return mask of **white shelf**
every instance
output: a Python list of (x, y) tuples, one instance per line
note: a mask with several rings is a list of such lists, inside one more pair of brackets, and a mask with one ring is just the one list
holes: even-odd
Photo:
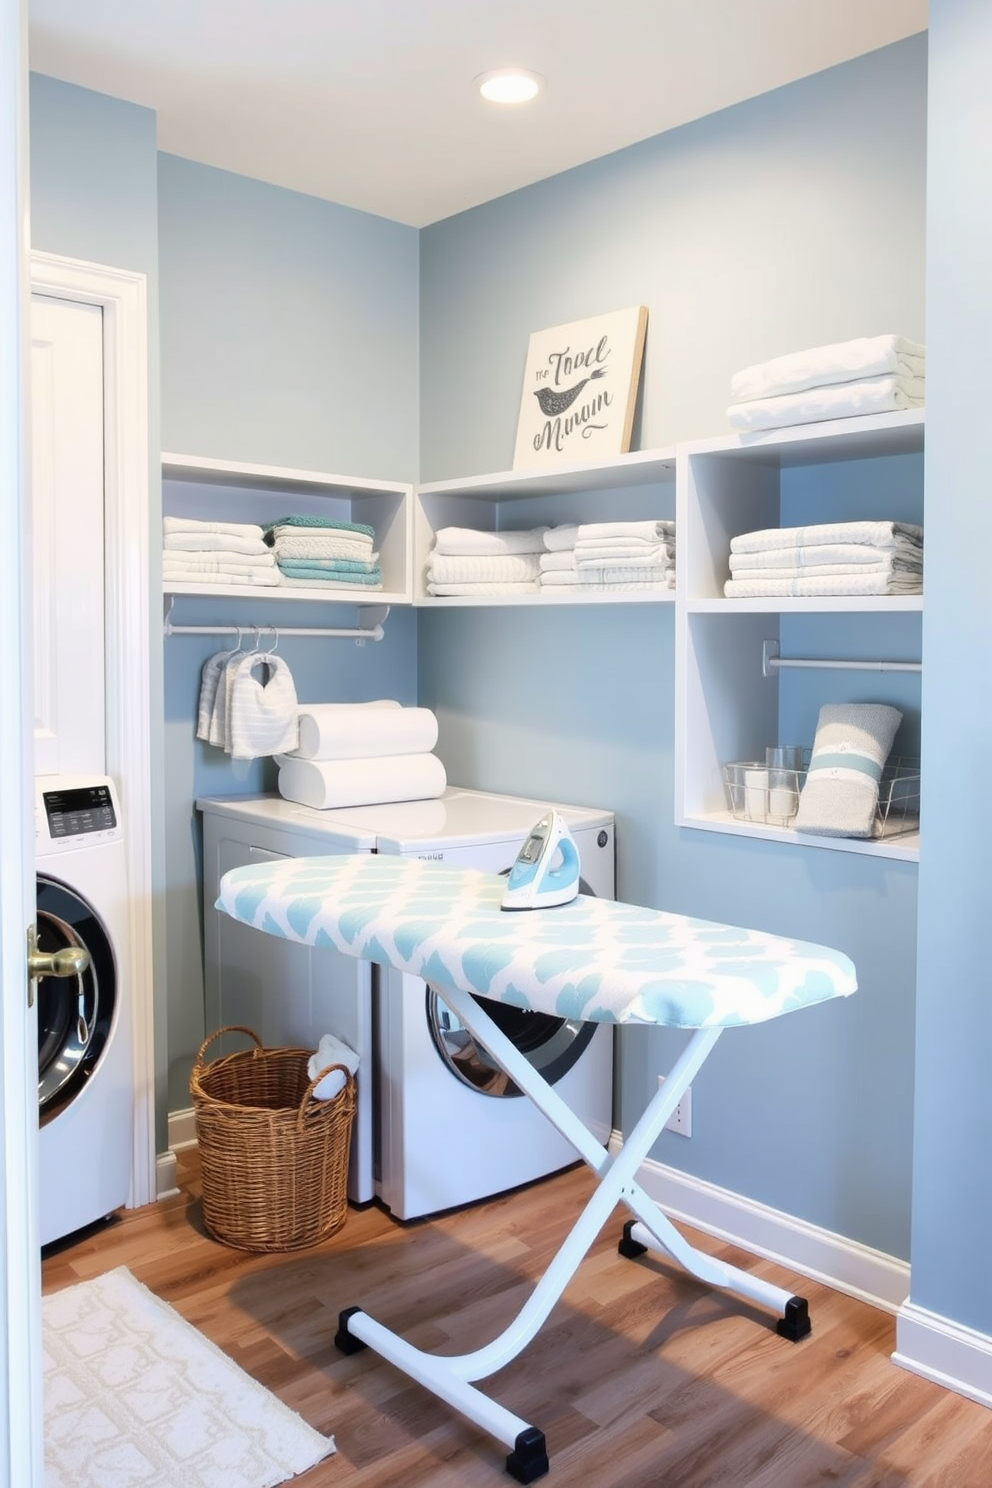
[(711, 813), (701, 816), (683, 816), (678, 825), (696, 829), (764, 839), (803, 846), (913, 862), (919, 862), (919, 833), (869, 840), (825, 837), (799, 833), (792, 829), (739, 821), (728, 811)]
[[(638, 452), (587, 464), (493, 474), (420, 485), (414, 496), (414, 568), (412, 581), (415, 606), (423, 608), (618, 604), (673, 603), (673, 591), (620, 591), (559, 594), (550, 588), (525, 594), (480, 594), (476, 596), (434, 596), (427, 594), (424, 573), (437, 530), (455, 525), (483, 531), (507, 531), (516, 528), (604, 520), (612, 513), (621, 519), (674, 517), (676, 450), (672, 448)], [(603, 492), (630, 493), (605, 505), (595, 499)], [(522, 518), (512, 505), (527, 499), (536, 503)]]
[(710, 614), (766, 614), (783, 615), (805, 613), (860, 613), (873, 614), (922, 612), (923, 606), (923, 594), (883, 596), (779, 597), (763, 597), (747, 599), (710, 598), (687, 600), (685, 606), (687, 613)]
[(501, 501), (547, 496), (558, 496), (602, 490), (634, 487), (674, 478), (677, 454), (675, 446), (669, 448), (635, 452), (607, 460), (555, 468), (505, 472), (423, 484), (418, 487), (419, 495), (458, 496), (476, 500)]
[(162, 455), (163, 509), (167, 515), (266, 525), (291, 512), (367, 524), (374, 529), (384, 588), (340, 587), (321, 589), (283, 584), (278, 586), (228, 585), (164, 580), (163, 590), (166, 595), (283, 602), (290, 601), (336, 605), (374, 604), (379, 606), (411, 603), (412, 541), (411, 485), (402, 483), (171, 453)]
[(636, 605), (641, 604), (674, 604), (674, 591), (640, 592), (598, 592), (594, 590), (588, 594), (561, 593), (550, 590), (536, 591), (532, 594), (486, 594), (478, 596), (422, 596), (413, 601), (416, 607), (426, 609), (450, 607), (506, 607), (510, 606), (545, 607), (560, 605), (579, 605), (584, 607), (608, 604)]
[(384, 495), (407, 496), (412, 488), (409, 484), (371, 480), (366, 478), (340, 475), (163, 452), (161, 457), (163, 480), (180, 481), (266, 493), (352, 496)]
[[(725, 598), (731, 539), (740, 533), (810, 522), (897, 519), (922, 523), (924, 418), (922, 409), (691, 443), (679, 447), (676, 508), (680, 581), (676, 596), (676, 820), (680, 826), (876, 857), (919, 861), (919, 834), (868, 841), (814, 836), (736, 819), (728, 809), (722, 766), (733, 760), (763, 759), (765, 747), (778, 741), (812, 743), (820, 702), (876, 695), (902, 708), (909, 740), (899, 752), (918, 755), (920, 672), (889, 671), (847, 668), (843, 660), (920, 660), (923, 595)], [(836, 663), (836, 668), (763, 671), (766, 643), (782, 643), (782, 629), (793, 617), (803, 625), (802, 653)]]

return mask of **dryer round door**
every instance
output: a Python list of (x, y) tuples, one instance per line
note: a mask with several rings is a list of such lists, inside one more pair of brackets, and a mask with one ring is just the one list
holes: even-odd
[(107, 930), (96, 911), (78, 892), (56, 880), (38, 874), (36, 920), (39, 951), (51, 954), (67, 948), (84, 948), (89, 954), (89, 966), (78, 975), (66, 977), (45, 976), (37, 982), (38, 1008), (39, 1101), (41, 1123), (51, 1119), (79, 1094), (100, 1060), (111, 1031), (117, 995), (115, 958)]
[[(555, 1084), (573, 1068), (595, 1035), (596, 1024), (520, 1009), (498, 1002), (476, 998), (480, 1006), (550, 1085)], [(445, 1067), (461, 1082), (482, 1094), (499, 1098), (518, 1097), (522, 1092), (428, 984), (426, 994), (426, 1015), (433, 1043)], [(584, 880), (580, 880), (580, 892), (591, 895), (593, 891)]]

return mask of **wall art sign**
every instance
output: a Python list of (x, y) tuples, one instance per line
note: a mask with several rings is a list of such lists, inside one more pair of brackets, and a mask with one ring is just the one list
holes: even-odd
[(561, 464), (576, 464), (628, 452), (647, 321), (647, 309), (643, 305), (536, 332), (530, 336), (513, 463), (514, 470)]

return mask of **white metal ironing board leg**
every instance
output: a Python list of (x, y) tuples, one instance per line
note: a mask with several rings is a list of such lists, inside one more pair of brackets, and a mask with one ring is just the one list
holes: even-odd
[(508, 1473), (522, 1483), (532, 1482), (549, 1470), (544, 1434), (498, 1404), (469, 1383), (491, 1375), (515, 1357), (531, 1341), (549, 1315), (619, 1200), (637, 1217), (625, 1226), (619, 1253), (633, 1257), (648, 1249), (666, 1252), (703, 1283), (727, 1288), (785, 1314), (778, 1322), (779, 1332), (795, 1341), (810, 1331), (804, 1301), (747, 1273), (717, 1261), (690, 1246), (634, 1178), (637, 1171), (722, 1032), (721, 1027), (695, 1030), (677, 1061), (616, 1155), (611, 1157), (555, 1091), (506, 1037), (473, 996), (462, 991), (435, 989), (441, 998), (525, 1093), (572, 1144), (601, 1180), (519, 1314), (495, 1340), (478, 1351), (460, 1356), (436, 1356), (415, 1348), (355, 1306), (341, 1312), (336, 1343), (346, 1353), (368, 1346), (512, 1449), (506, 1463)]

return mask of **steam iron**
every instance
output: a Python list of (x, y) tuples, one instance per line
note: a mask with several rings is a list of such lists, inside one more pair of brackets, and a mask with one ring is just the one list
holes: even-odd
[(552, 808), (532, 828), (510, 871), (501, 904), (501, 910), (527, 910), (563, 905), (574, 899), (578, 895), (580, 866), (577, 847), (561, 815)]

